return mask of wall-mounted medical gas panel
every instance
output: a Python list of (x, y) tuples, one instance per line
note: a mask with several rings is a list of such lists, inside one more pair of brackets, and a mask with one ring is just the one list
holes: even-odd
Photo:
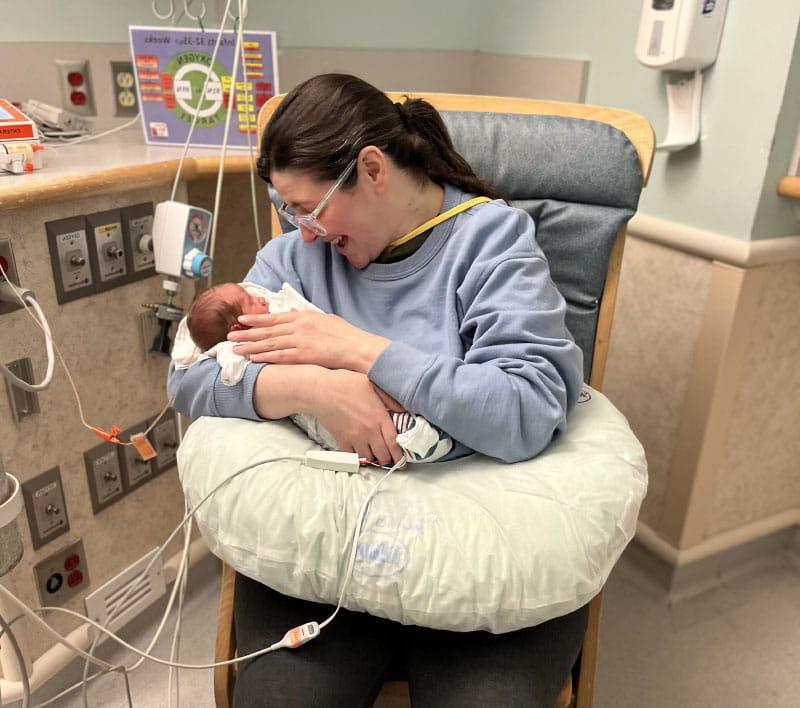
[(86, 217), (90, 242), (96, 270), (96, 292), (103, 292), (122, 285), (128, 281), (128, 272), (121, 218), (119, 209), (91, 214)]
[(127, 207), (57, 220), (45, 224), (50, 252), (57, 298), (60, 304), (115, 288), (134, 281), (142, 280), (155, 274), (155, 262), (152, 243), (153, 203), (142, 203)]
[(121, 215), (129, 275), (131, 281), (136, 281), (146, 278), (155, 274), (155, 262), (152, 233), (154, 213), (153, 204), (148, 202), (121, 209)]
[(49, 246), (55, 286), (58, 302), (61, 304), (90, 295), (95, 293), (94, 278), (87, 236), (86, 221), (82, 215), (45, 223)]

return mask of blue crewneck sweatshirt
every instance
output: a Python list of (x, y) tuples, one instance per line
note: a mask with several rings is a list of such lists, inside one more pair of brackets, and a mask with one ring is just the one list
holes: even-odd
[[(286, 281), (324, 311), (337, 314), (358, 327), (393, 340), (368, 371), (369, 378), (411, 412), (421, 415), (454, 437), (456, 444), (448, 459), (475, 451), (509, 462), (532, 458), (565, 426), (567, 413), (576, 401), (582, 384), (582, 355), (565, 326), (566, 302), (553, 284), (544, 255), (535, 240), (535, 228), (529, 215), (500, 201), (479, 204), (438, 225), (417, 251), (398, 263), (373, 263), (362, 270), (356, 269), (327, 242), (304, 243), (296, 230), (271, 241), (259, 253), (245, 280), (276, 291)], [(253, 386), (262, 364), (249, 364), (241, 383), (228, 387), (220, 381), (218, 364), (209, 359), (183, 372), (170, 368), (168, 388), (176, 396), (174, 407), (193, 418), (205, 415), (260, 419), (253, 407)], [(446, 184), (442, 212), (474, 196)]]

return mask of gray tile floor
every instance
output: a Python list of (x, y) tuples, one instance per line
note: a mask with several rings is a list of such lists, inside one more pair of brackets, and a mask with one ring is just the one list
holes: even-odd
[[(624, 555), (606, 586), (595, 707), (603, 708), (797, 708), (800, 700), (800, 557), (786, 552), (768, 557), (742, 575), (701, 594), (671, 606), (664, 593)], [(181, 660), (190, 663), (212, 661), (218, 587), (215, 564), (208, 563), (193, 574), (185, 619)], [(135, 707), (166, 707), (167, 669), (147, 663), (130, 677)], [(209, 708), (214, 705), (210, 671), (181, 672), (180, 705), (191, 708)], [(89, 692), (90, 707), (121, 708), (127, 705), (120, 676), (107, 676), (93, 684)], [(34, 706), (79, 679), (83, 665), (74, 664), (34, 696)], [(137, 646), (145, 645), (159, 615), (155, 609), (143, 617), (138, 630), (125, 631), (126, 638)], [(66, 708), (83, 708), (80, 693), (57, 703)], [(131, 661), (104, 644), (100, 653), (104, 658)], [(169, 639), (156, 646), (155, 652), (161, 657), (169, 652)]]

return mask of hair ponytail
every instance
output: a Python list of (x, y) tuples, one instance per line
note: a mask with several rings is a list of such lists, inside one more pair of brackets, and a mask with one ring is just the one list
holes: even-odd
[[(429, 179), (441, 184), (450, 183), (466, 192), (493, 198), (502, 198), (493, 187), (478, 177), (467, 162), (455, 149), (442, 118), (433, 106), (423, 99), (405, 97), (404, 103), (394, 103), (379, 89), (354, 76), (339, 74), (324, 74), (307, 80), (290, 91), (273, 114), (263, 134), (258, 169), (260, 176), (269, 182), (271, 170), (295, 169), (307, 172), (318, 180), (335, 180), (363, 147), (374, 145), (389, 155), (398, 166), (415, 174), (421, 179)], [(354, 172), (344, 185), (351, 186), (357, 177)]]
[(426, 158), (421, 166), (429, 177), (438, 183), (449, 182), (466, 192), (498, 199), (502, 197), (492, 186), (477, 176), (472, 168), (467, 162), (455, 149), (446, 127), (438, 111), (429, 102), (419, 98), (410, 98), (406, 96), (404, 102), (395, 104), (404, 124), (413, 141), (413, 136), (419, 136), (429, 148), (417, 142), (415, 148)]

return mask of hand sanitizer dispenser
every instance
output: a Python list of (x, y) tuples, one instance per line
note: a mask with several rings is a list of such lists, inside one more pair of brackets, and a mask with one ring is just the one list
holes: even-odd
[(667, 137), (656, 149), (676, 151), (696, 143), (700, 133), (700, 110), (702, 91), (702, 70), (713, 64), (717, 57), (728, 1), (724, 0), (644, 0), (636, 46), (636, 57), (645, 66), (663, 70), (693, 72), (693, 76), (670, 77), (667, 84), (667, 94), (669, 117)]

